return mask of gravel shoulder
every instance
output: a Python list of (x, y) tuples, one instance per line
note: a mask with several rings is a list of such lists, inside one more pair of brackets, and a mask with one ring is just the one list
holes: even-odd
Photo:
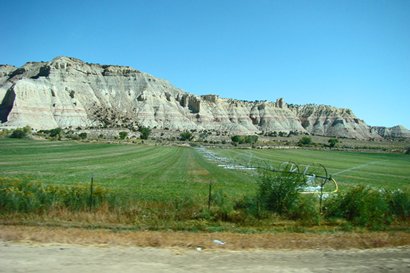
[(27, 272), (96, 272), (100, 273), (113, 272), (262, 272), (410, 272), (410, 234), (405, 232), (341, 233), (318, 234), (295, 233), (255, 234), (133, 231), (118, 231), (98, 229), (12, 225), (0, 225), (0, 273)]
[(51, 244), (11, 242), (0, 241), (0, 271), (9, 273), (16, 272), (96, 272), (100, 273), (111, 272), (345, 272), (410, 272), (410, 247), (383, 248), (360, 250), (356, 249), (344, 250), (243, 250), (239, 251), (206, 249), (202, 250), (174, 248), (150, 248), (123, 246), (105, 246), (66, 244)]

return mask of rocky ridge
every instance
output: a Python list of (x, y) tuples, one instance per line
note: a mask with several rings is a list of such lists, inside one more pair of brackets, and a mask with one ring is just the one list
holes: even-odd
[(217, 95), (196, 96), (175, 87), (167, 81), (162, 80), (128, 66), (90, 64), (71, 57), (58, 57), (48, 62), (29, 62), (19, 68), (6, 65), (0, 66), (0, 127), (20, 127), (28, 125), (36, 129), (65, 128), (114, 128), (123, 127), (134, 128), (141, 126), (169, 130), (213, 130), (233, 134), (249, 134), (274, 131), (307, 133), (317, 135), (367, 139), (401, 135), (402, 130), (371, 128), (363, 121), (354, 116), (351, 110), (321, 105), (288, 105), (281, 98), (274, 102), (262, 101), (252, 102), (221, 98)]

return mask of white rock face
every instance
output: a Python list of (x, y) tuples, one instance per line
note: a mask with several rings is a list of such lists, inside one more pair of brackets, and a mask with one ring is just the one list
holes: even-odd
[(335, 136), (360, 139), (375, 138), (381, 138), (376, 132), (370, 130), (369, 126), (363, 121), (354, 116), (354, 115), (350, 109), (336, 108), (331, 106), (307, 104), (309, 105), (296, 106), (290, 107), (300, 119), (302, 125), (310, 134), (325, 136)]
[(371, 130), (378, 133), (381, 136), (385, 138), (410, 138), (410, 130), (406, 129), (405, 127), (401, 125), (397, 125), (389, 128), (385, 127), (380, 127), (374, 126), (376, 127), (371, 127)]
[(0, 126), (20, 127), (28, 125), (36, 129), (49, 129), (59, 127), (87, 127), (108, 128), (145, 126), (173, 130), (184, 130), (188, 129), (225, 131), (231, 134), (250, 134), (258, 132), (282, 131), (286, 132), (293, 131), (306, 132), (319, 135), (358, 138), (362, 139), (380, 137), (376, 130), (371, 130), (363, 121), (358, 119), (347, 109), (338, 109), (333, 107), (310, 105), (289, 107), (282, 99), (272, 102), (248, 102), (231, 99), (224, 99), (215, 95), (195, 96), (173, 86), (168, 82), (126, 66), (102, 65), (85, 63), (78, 59), (66, 57), (58, 57), (49, 62), (29, 63), (20, 68), (9, 66), (0, 66)]

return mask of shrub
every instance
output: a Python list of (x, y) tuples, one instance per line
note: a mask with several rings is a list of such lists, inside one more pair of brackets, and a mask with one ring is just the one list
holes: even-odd
[(242, 138), (238, 135), (235, 135), (231, 137), (231, 141), (234, 143), (240, 143), (241, 139)]
[(31, 134), (32, 132), (32, 128), (31, 127), (27, 125), (28, 126), (23, 127), (22, 130), (27, 134)]
[(23, 129), (18, 129), (14, 130), (10, 136), (10, 138), (20, 138), (18, 139), (24, 138), (28, 135), (27, 134)]
[(329, 146), (330, 148), (334, 148), (339, 141), (337, 140), (339, 139), (332, 138), (328, 140)]
[(50, 130), (49, 129), (49, 133), (50, 137), (56, 137), (60, 138), (62, 134), (62, 129), (60, 128), (55, 128)]
[(80, 139), (84, 139), (83, 140), (87, 138), (87, 133), (83, 132), (78, 135)]
[(144, 140), (148, 139), (148, 138), (151, 133), (151, 129), (149, 127), (145, 127), (141, 126), (143, 127), (139, 127), (140, 137), (142, 139), (146, 139)]
[(301, 194), (295, 201), (295, 204), (291, 208), (289, 212), (289, 216), (291, 219), (298, 220), (304, 225), (310, 226), (311, 225), (318, 225), (320, 222), (320, 216), (317, 197), (310, 194), (306, 195)]
[(326, 216), (331, 217), (341, 217), (351, 222), (355, 225), (367, 227), (371, 229), (380, 229), (391, 223), (392, 219), (391, 215), (389, 212), (389, 205), (385, 197), (385, 192), (361, 185), (354, 187), (345, 193), (337, 196), (326, 202)]
[(187, 141), (187, 140), (189, 141), (193, 139), (193, 137), (192, 133), (188, 131), (185, 131), (181, 133), (179, 137), (179, 140), (183, 141)]
[(299, 147), (300, 146), (304, 146), (311, 145), (313, 143), (311, 137), (307, 136), (303, 136), (298, 142)]
[(401, 220), (405, 220), (410, 219), (410, 194), (405, 192), (401, 190), (396, 190), (389, 193), (387, 198), (391, 213), (394, 216)]
[(245, 136), (245, 143), (251, 144), (255, 144), (258, 140), (258, 136), (256, 135), (249, 135)]
[(251, 144), (255, 144), (258, 140), (258, 136), (256, 135), (247, 135), (245, 136), (235, 135), (231, 137), (231, 140), (233, 143), (240, 144), (246, 143)]
[(128, 132), (124, 131), (120, 131), (122, 132), (119, 132), (119, 137), (122, 141), (123, 140), (128, 136)]
[(275, 173), (269, 170), (262, 171), (258, 192), (258, 199), (262, 207), (268, 210), (276, 213), (280, 215), (288, 215), (289, 211), (291, 211), (296, 204), (295, 203), (299, 196), (299, 189), (306, 184), (304, 176), (301, 174), (292, 172), (288, 169), (283, 170), (285, 171)]

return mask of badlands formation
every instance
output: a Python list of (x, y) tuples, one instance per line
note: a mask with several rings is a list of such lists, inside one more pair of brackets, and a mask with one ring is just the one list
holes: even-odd
[(49, 62), (30, 62), (19, 68), (6, 65), (0, 66), (0, 128), (24, 127), (28, 125), (35, 129), (68, 128), (136, 128), (140, 126), (168, 130), (210, 130), (224, 132), (228, 134), (246, 134), (295, 131), (317, 135), (365, 139), (388, 137), (410, 137), (409, 131), (399, 126), (391, 128), (369, 126), (362, 120), (355, 117), (351, 110), (322, 105), (288, 105), (280, 98), (276, 102), (260, 101), (252, 102), (221, 98), (216, 95), (193, 95), (175, 87), (168, 82), (126, 66), (90, 64), (74, 58), (66, 57), (58, 57)]

